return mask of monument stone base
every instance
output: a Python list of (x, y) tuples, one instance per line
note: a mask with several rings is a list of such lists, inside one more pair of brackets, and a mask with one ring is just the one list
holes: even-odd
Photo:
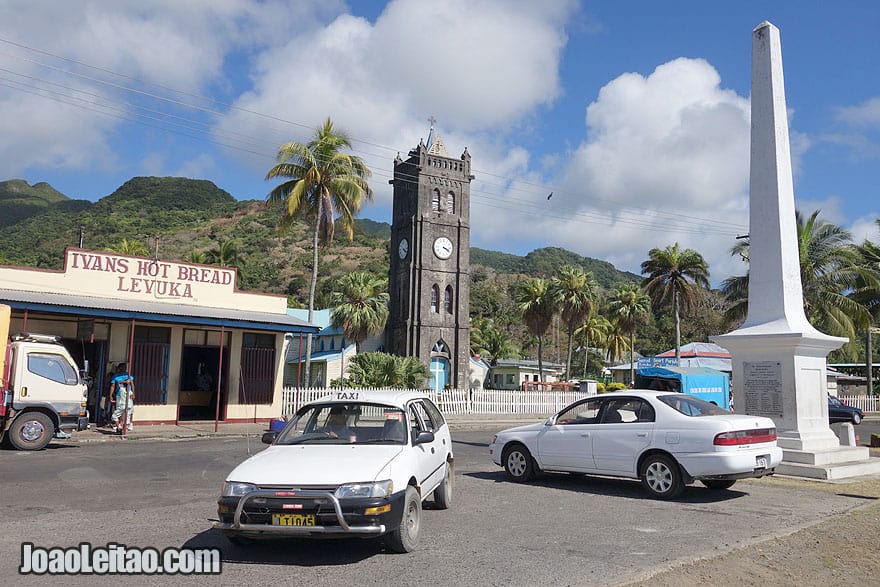
[(790, 450), (783, 450), (783, 461), (776, 469), (776, 474), (824, 480), (835, 480), (870, 475), (880, 475), (880, 458), (870, 458), (868, 447), (841, 447), (836, 450), (821, 452), (809, 452)]

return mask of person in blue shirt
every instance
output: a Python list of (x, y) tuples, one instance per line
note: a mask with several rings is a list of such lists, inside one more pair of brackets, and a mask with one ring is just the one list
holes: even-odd
[[(115, 405), (111, 418), (116, 432), (121, 433), (124, 425), (130, 431), (134, 405), (134, 380), (127, 370), (127, 364), (121, 362), (117, 367), (116, 373), (110, 382), (110, 392), (111, 402)], [(122, 418), (125, 413), (125, 419), (124, 424)]]

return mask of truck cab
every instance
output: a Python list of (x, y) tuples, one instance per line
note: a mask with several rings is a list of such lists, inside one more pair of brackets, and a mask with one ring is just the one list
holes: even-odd
[(26, 333), (13, 336), (8, 341), (4, 355), (3, 384), (0, 390), (0, 439), (20, 450), (39, 450), (45, 447), (57, 433), (86, 429), (88, 422), (86, 412), (87, 388), (73, 359), (62, 343), (60, 337)]

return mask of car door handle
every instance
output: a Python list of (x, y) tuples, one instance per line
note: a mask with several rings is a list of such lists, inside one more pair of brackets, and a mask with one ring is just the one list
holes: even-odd
[(435, 453), (435, 449), (433, 446), (431, 449), (431, 453), (433, 454)]
[(637, 433), (637, 437), (647, 437), (647, 433)]
[(582, 437), (589, 437), (590, 435), (590, 433), (586, 432), (584, 432), (580, 434)]

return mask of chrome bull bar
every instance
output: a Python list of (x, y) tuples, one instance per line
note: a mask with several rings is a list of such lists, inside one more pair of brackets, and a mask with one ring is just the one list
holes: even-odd
[[(348, 524), (344, 517), (338, 498), (332, 493), (326, 491), (310, 490), (254, 490), (243, 495), (237, 504), (232, 523), (217, 521), (211, 526), (216, 529), (249, 532), (263, 532), (283, 534), (310, 534), (314, 533), (335, 534), (382, 534), (386, 532), (385, 524), (365, 526), (352, 526)], [(330, 503), (334, 510), (339, 526), (285, 526), (266, 524), (241, 524), (240, 520), (246, 503), (254, 497), (263, 497), (282, 498), (286, 497), (305, 498), (322, 498)]]

